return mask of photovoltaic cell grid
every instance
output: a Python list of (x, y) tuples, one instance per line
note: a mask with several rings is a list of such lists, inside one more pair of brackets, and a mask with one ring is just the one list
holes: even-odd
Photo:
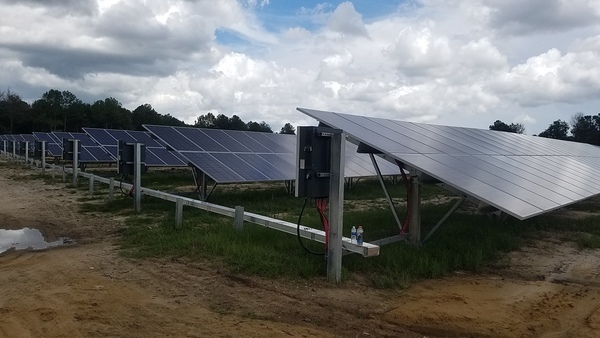
[(343, 130), (357, 140), (370, 146), (459, 190), (519, 219), (526, 219), (596, 195), (600, 193), (600, 183), (597, 179), (600, 174), (600, 148), (591, 145), (512, 133), (477, 129), (423, 124), (298, 108), (302, 112), (326, 124)]
[[(294, 180), (296, 173), (296, 136), (292, 135), (212, 129), (147, 125), (143, 125), (146, 129), (182, 155), (192, 164), (204, 172), (216, 182), (221, 183)], [(375, 172), (370, 159), (367, 154), (356, 154), (356, 146), (348, 143), (346, 151), (346, 177), (355, 177), (374, 176)], [(379, 160), (379, 164), (383, 175), (396, 175), (400, 173), (399, 168), (386, 161)]]
[(115, 159), (103, 148), (95, 143), (87, 134), (83, 133), (55, 132), (54, 131), (51, 135), (61, 147), (61, 153), (62, 151), (62, 141), (64, 138), (71, 139), (76, 139), (80, 141), (81, 149), (79, 161), (83, 163), (102, 163), (115, 162)]
[(41, 141), (46, 141), (46, 147), (47, 153), (54, 157), (61, 157), (62, 155), (62, 144), (58, 144), (56, 138), (53, 137), (51, 133), (36, 132), (32, 133), (36, 140)]
[(147, 166), (167, 166), (172, 167), (187, 166), (186, 162), (178, 153), (169, 150), (157, 140), (153, 138), (150, 133), (143, 131), (131, 131), (111, 129), (89, 128), (82, 128), (93, 140), (104, 148), (116, 159), (118, 156), (118, 142), (121, 140), (128, 142), (144, 143), (146, 148), (146, 157), (145, 161)]

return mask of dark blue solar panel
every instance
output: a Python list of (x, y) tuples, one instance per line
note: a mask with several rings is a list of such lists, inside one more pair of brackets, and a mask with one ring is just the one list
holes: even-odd
[(239, 132), (232, 132), (228, 134), (233, 138), (240, 143), (244, 145), (252, 151), (256, 153), (274, 153), (269, 148), (257, 141), (247, 133)]
[(63, 151), (62, 147), (54, 143), (50, 144), (49, 142), (46, 146), (48, 153), (53, 156), (62, 156), (62, 151)]
[(271, 150), (275, 153), (289, 153), (296, 154), (295, 144), (295, 140), (290, 146), (286, 137), (281, 134), (261, 133), (253, 133), (252, 136), (255, 140)]
[(208, 136), (197, 128), (176, 128), (180, 133), (199, 146), (203, 151), (212, 152), (224, 152), (228, 150), (218, 143), (212, 138)]
[(58, 132), (53, 132), (54, 135), (60, 140), (60, 144), (62, 144), (62, 140), (63, 138), (70, 139), (76, 139), (80, 141), (81, 146), (97, 146), (93, 141), (87, 134), (83, 133), (78, 133)]
[(251, 152), (251, 150), (246, 147), (242, 144), (229, 136), (230, 131), (225, 132), (221, 130), (215, 129), (202, 129), (202, 133), (203, 132), (219, 143), (227, 149), (224, 151), (235, 152)]
[(166, 164), (152, 152), (147, 148), (145, 150), (145, 164), (149, 166), (163, 166)]
[(269, 178), (253, 167), (247, 163), (243, 161), (238, 157), (234, 154), (230, 153), (214, 153), (213, 156), (222, 163), (233, 170), (242, 177), (245, 181), (260, 181), (269, 180)]
[(33, 135), (29, 134), (21, 134), (22, 137), (24, 141), (30, 142), (30, 143), (34, 141), (35, 139)]
[(202, 169), (206, 174), (217, 182), (223, 182), (223, 183), (244, 181), (244, 179), (239, 175), (222, 163), (216, 160), (214, 157), (207, 153), (186, 153), (185, 155), (192, 164), (197, 167)]
[(103, 146), (115, 159), (118, 157), (118, 146), (105, 146), (107, 145)]
[(287, 174), (290, 179), (295, 178), (296, 166), (296, 160), (295, 155), (270, 154), (269, 154), (259, 154), (259, 156), (276, 167), (282, 172)]
[(107, 131), (103, 129), (89, 128), (84, 128), (84, 131), (89, 135), (97, 142), (101, 145), (104, 146), (110, 145), (111, 146), (118, 144), (118, 140), (111, 136)]
[(147, 149), (148, 148), (163, 147), (159, 142), (158, 144), (157, 140), (153, 139), (149, 133), (142, 131), (127, 131), (127, 133), (133, 137), (136, 141), (137, 142), (144, 143)]
[(275, 165), (264, 159), (260, 157), (255, 154), (237, 154), (238, 157), (249, 164), (256, 169), (267, 176), (271, 180), (291, 180), (295, 178), (295, 173), (294, 171), (286, 173), (282, 171)]
[(177, 153), (170, 151), (164, 148), (146, 148), (146, 157), (147, 161), (146, 162), (148, 166), (148, 154), (152, 154), (161, 160), (156, 164), (163, 163), (159, 165), (172, 166), (187, 166), (186, 161), (180, 157)]
[(137, 140), (126, 131), (122, 130), (110, 130), (109, 133), (117, 140), (121, 141), (121, 140), (127, 143), (135, 143)]
[(185, 137), (180, 133), (172, 127), (166, 126), (144, 125), (144, 127), (154, 134), (159, 138), (171, 146), (174, 150), (181, 151), (202, 151), (202, 149), (194, 143)]
[(117, 161), (100, 146), (89, 147), (85, 147), (81, 146), (81, 155), (80, 162), (114, 162)]
[(56, 141), (51, 137), (49, 133), (34, 132), (33, 134), (35, 138), (39, 141), (45, 141), (48, 143), (55, 143)]

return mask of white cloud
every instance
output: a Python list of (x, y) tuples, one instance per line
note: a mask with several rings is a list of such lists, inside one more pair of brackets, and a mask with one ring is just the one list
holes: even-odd
[[(51, 6), (40, 0), (0, 2), (0, 13), (12, 13), (0, 21), (0, 87), (23, 90), (23, 97), (35, 99), (49, 89), (69, 90), (81, 96), (97, 99), (113, 96), (131, 110), (146, 102), (162, 113), (169, 113), (188, 122), (209, 111), (240, 116), (243, 120), (266, 121), (276, 130), (286, 122), (299, 123), (311, 120), (294, 110), (301, 106), (394, 118), (487, 128), (495, 119), (526, 124), (529, 133), (538, 133), (559, 117), (566, 121), (576, 111), (592, 114), (597, 111), (597, 94), (600, 90), (600, 31), (597, 0), (535, 0), (528, 2), (489, 0), (420, 0), (413, 6), (400, 6), (397, 12), (367, 18), (350, 2), (321, 3), (312, 8), (299, 8), (292, 24), (283, 20), (275, 27), (264, 22), (270, 17), (261, 11), (271, 3), (265, 0), (168, 0), (83, 1), (71, 12), (53, 2)], [(217, 29), (230, 32), (244, 41), (242, 45), (224, 44), (216, 36)]]
[(363, 22), (361, 14), (357, 12), (351, 2), (343, 2), (334, 10), (329, 19), (328, 26), (332, 31), (345, 35), (354, 36), (363, 36), (368, 35)]

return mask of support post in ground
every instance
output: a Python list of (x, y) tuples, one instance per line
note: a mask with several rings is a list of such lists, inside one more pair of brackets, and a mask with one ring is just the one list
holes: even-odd
[(52, 169), (52, 179), (55, 179), (56, 165), (54, 164), (53, 163), (51, 167)]
[(409, 241), (414, 244), (420, 243), (421, 239), (421, 224), (420, 205), (421, 201), (419, 176), (411, 173), (410, 182), (410, 192), (408, 197), (409, 201), (409, 222), (408, 226), (409, 232)]
[(234, 221), (234, 229), (240, 231), (243, 229), (244, 215), (244, 207), (240, 206), (235, 206)]
[(341, 281), (343, 246), (343, 214), (344, 192), (345, 144), (345, 134), (343, 133), (333, 133), (331, 140), (330, 192), (329, 193), (329, 220), (330, 224), (327, 255), (327, 273), (328, 281), (338, 283), (342, 282)]
[(25, 166), (27, 166), (29, 163), (29, 143), (28, 141), (24, 141), (25, 146), (24, 153)]
[(112, 176), (109, 180), (109, 200), (112, 201), (114, 197), (114, 179)]
[(43, 176), (45, 174), (46, 166), (46, 141), (41, 141), (41, 170)]
[(74, 187), (78, 187), (77, 186), (79, 159), (79, 140), (75, 139), (72, 140), (73, 144), (73, 182), (72, 182)]
[(177, 197), (176, 202), (175, 221), (176, 227), (179, 228), (182, 226), (183, 220), (183, 199)]
[(201, 185), (200, 190), (201, 188), (200, 194), (200, 198), (202, 201), (206, 201), (207, 197), (207, 185), (206, 174), (202, 170), (200, 177), (200, 183)]
[(135, 202), (134, 208), (136, 212), (141, 212), (141, 149), (142, 143), (135, 143), (134, 146), (134, 204)]
[(94, 194), (94, 175), (92, 174), (90, 174), (89, 179), (89, 194), (92, 195)]

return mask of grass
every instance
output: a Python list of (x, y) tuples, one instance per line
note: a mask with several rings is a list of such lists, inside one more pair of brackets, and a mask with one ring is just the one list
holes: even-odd
[[(192, 208), (184, 208), (184, 225), (178, 229), (174, 223), (175, 204), (147, 196), (142, 199), (142, 213), (134, 214), (132, 198), (122, 195), (115, 188), (115, 200), (109, 201), (103, 197), (108, 191), (103, 185), (96, 185), (94, 196), (79, 197), (84, 211), (126, 215), (126, 227), (120, 239), (123, 254), (132, 257), (181, 257), (191, 260), (209, 260), (225, 264), (231, 272), (275, 278), (311, 278), (325, 275), (326, 263), (324, 257), (307, 254), (299, 244), (296, 237), (246, 222), (242, 231), (233, 230), (233, 219)], [(526, 241), (540, 237), (545, 233), (553, 232), (585, 249), (600, 248), (600, 216), (573, 218), (562, 212), (556, 212), (521, 221), (510, 218), (504, 221), (491, 219), (484, 215), (474, 214), (468, 205), (460, 208), (453, 214), (425, 245), (419, 246), (398, 242), (381, 247), (380, 256), (369, 258), (352, 255), (344, 256), (343, 275), (345, 279), (359, 276), (375, 286), (389, 288), (405, 287), (415, 280), (425, 278), (438, 278), (458, 270), (476, 272), (493, 265), (505, 253), (516, 249)], [(282, 183), (219, 185), (211, 197), (210, 202), (231, 207), (241, 205), (248, 211), (296, 223), (304, 201), (286, 193)], [(365, 230), (365, 241), (370, 241), (398, 234), (398, 230), (378, 180), (363, 179), (345, 193), (344, 233), (347, 237), (352, 226), (362, 225)], [(168, 191), (193, 182), (191, 174), (178, 171), (159, 170), (150, 172), (143, 177), (144, 186)], [(445, 204), (422, 204), (422, 237), (440, 220), (455, 202), (451, 199)], [(399, 217), (403, 221), (405, 213), (405, 191), (402, 183), (393, 185), (387, 179), (386, 184), (396, 204)], [(433, 185), (423, 185), (422, 200), (433, 200), (450, 195), (440, 187)], [(316, 228), (322, 228), (315, 207), (309, 204), (302, 217), (302, 224)], [(566, 210), (600, 213), (600, 205), (596, 199), (570, 205)], [(305, 244), (313, 251), (324, 252), (324, 245), (304, 240)], [(61, 182), (61, 175), (53, 181), (47, 176), (31, 175), (48, 182)], [(80, 179), (78, 190), (87, 190), (87, 180)], [(197, 197), (190, 191), (181, 195)], [(67, 186), (71, 185), (67, 177)]]

